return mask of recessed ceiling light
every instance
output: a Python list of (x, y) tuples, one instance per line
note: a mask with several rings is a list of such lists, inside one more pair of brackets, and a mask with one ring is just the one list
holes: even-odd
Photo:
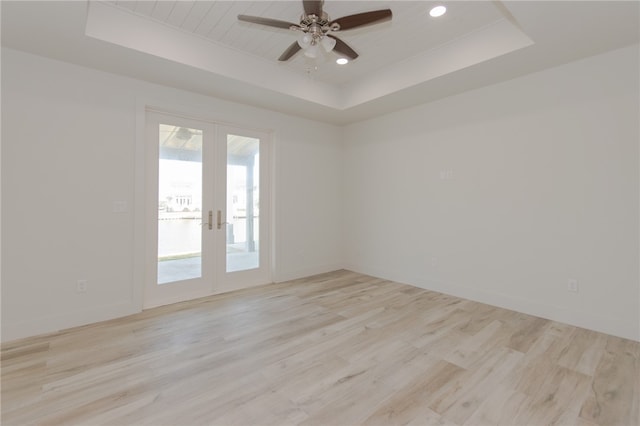
[(446, 12), (446, 7), (441, 5), (435, 7), (430, 10), (430, 16), (435, 17), (439, 17), (445, 14)]
[(348, 59), (344, 58), (338, 58), (336, 61), (336, 63), (340, 65), (344, 65), (348, 63), (349, 62)]

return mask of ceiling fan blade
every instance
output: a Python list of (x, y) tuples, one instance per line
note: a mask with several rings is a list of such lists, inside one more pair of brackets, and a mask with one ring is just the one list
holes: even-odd
[(258, 24), (273, 27), (285, 29), (289, 29), (293, 26), (294, 27), (299, 27), (299, 25), (285, 21), (267, 18), (245, 15), (238, 15), (238, 20), (246, 22)]
[(278, 59), (280, 61), (286, 61), (291, 58), (294, 54), (298, 52), (301, 48), (297, 41), (296, 41), (289, 46)]
[(321, 17), (322, 15), (323, 0), (303, 0), (303, 5), (304, 11), (306, 15), (310, 15), (312, 14)]
[(347, 16), (339, 18), (331, 22), (330, 25), (336, 23), (340, 26), (340, 30), (349, 30), (358, 27), (390, 20), (392, 17), (392, 11), (389, 9), (382, 9), (384, 10), (371, 11)]
[(359, 56), (353, 49), (340, 39), (330, 34), (327, 34), (327, 37), (333, 38), (336, 42), (335, 46), (333, 50), (339, 53), (344, 55), (352, 60), (357, 58)]

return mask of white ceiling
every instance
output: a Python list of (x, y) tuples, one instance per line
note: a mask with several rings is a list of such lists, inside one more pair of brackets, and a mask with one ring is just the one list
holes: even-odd
[[(429, 8), (435, 2), (377, 1), (336, 1), (326, 0), (323, 8), (332, 19), (366, 11), (391, 8), (393, 12), (393, 21), (357, 29), (336, 33), (360, 54), (358, 60), (345, 67), (334, 64), (336, 57), (335, 52), (317, 60), (308, 59), (301, 54), (296, 55), (282, 66), (304, 73), (310, 73), (314, 79), (335, 85), (343, 85), (388, 65), (437, 47), (503, 19), (503, 15), (492, 2), (456, 2), (449, 4), (449, 13), (438, 19), (431, 18), (428, 14)], [(273, 61), (295, 40), (298, 33), (237, 21), (237, 15), (241, 14), (273, 18), (297, 24), (302, 13), (302, 1), (147, 1), (111, 0), (111, 4), (233, 49)]]
[[(321, 61), (312, 62), (300, 54), (284, 64), (276, 59), (295, 39), (296, 33), (237, 21), (237, 14), (256, 15), (298, 23), (302, 8), (301, 1), (112, 1), (100, 2), (69, 1), (25, 2), (2, 1), (2, 44), (12, 48), (183, 89), (338, 124), (348, 123), (501, 81), (584, 57), (639, 42), (639, 2), (587, 1), (519, 1), (515, 2), (483, 1), (325, 1), (324, 10), (333, 18), (365, 11), (388, 8), (393, 10), (392, 22), (336, 33), (361, 55), (346, 66), (335, 65), (335, 54), (329, 54)], [(427, 15), (431, 6), (447, 4), (448, 13), (438, 20)]]

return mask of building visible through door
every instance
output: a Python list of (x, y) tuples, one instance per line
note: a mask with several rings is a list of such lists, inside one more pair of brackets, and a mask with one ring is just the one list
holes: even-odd
[(270, 275), (270, 262), (268, 256), (268, 214), (269, 198), (267, 166), (268, 148), (268, 133), (221, 126), (215, 124), (156, 112), (148, 111), (147, 116), (147, 241), (147, 257), (148, 263), (144, 305), (149, 307), (268, 282)]

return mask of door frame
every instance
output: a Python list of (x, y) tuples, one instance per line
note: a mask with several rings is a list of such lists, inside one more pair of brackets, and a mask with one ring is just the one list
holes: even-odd
[(274, 130), (253, 126), (249, 124), (230, 122), (213, 118), (210, 114), (211, 107), (196, 107), (176, 104), (170, 100), (144, 97), (136, 97), (135, 143), (135, 186), (133, 228), (133, 238), (134, 242), (131, 301), (132, 305), (139, 311), (146, 309), (144, 298), (145, 286), (147, 279), (147, 259), (149, 248), (149, 242), (147, 226), (148, 210), (149, 205), (148, 200), (147, 175), (146, 164), (148, 156), (146, 133), (146, 117), (147, 111), (155, 112), (210, 123), (216, 126), (228, 126), (262, 133), (268, 136), (264, 152), (268, 154), (268, 161), (264, 162), (266, 178), (269, 184), (267, 201), (270, 206), (265, 210), (269, 217), (261, 225), (268, 229), (270, 242), (261, 246), (267, 253), (268, 275), (266, 282), (254, 283), (242, 286), (232, 283), (211, 289), (210, 295), (221, 293), (232, 290), (263, 284), (272, 283), (275, 272), (276, 236), (275, 181), (276, 167)]
[[(273, 222), (271, 218), (272, 213), (271, 180), (271, 144), (272, 134), (268, 132), (245, 128), (237, 125), (219, 124), (216, 129), (217, 137), (218, 158), (220, 167), (227, 168), (227, 142), (226, 135), (231, 134), (260, 139), (260, 164), (259, 171), (260, 193), (259, 260), (260, 268), (243, 271), (226, 272), (226, 238), (222, 237), (215, 241), (218, 243), (216, 270), (220, 293), (263, 284), (267, 282), (272, 282), (273, 270), (271, 253), (273, 232), (272, 227)], [(216, 192), (224, 202), (219, 204), (223, 214), (222, 222), (226, 222), (226, 209), (227, 191), (226, 172), (224, 178), (218, 180)]]
[[(146, 270), (144, 287), (143, 308), (149, 308), (189, 300), (210, 295), (215, 280), (216, 238), (215, 230), (206, 228), (207, 212), (212, 211), (216, 203), (215, 197), (216, 179), (216, 127), (212, 123), (154, 111), (147, 111), (145, 116), (147, 152), (146, 165), (146, 234), (148, 243), (145, 262)], [(158, 284), (158, 221), (159, 213), (157, 208), (158, 200), (159, 157), (158, 134), (158, 126), (162, 123), (203, 130), (202, 149), (202, 200), (201, 213), (202, 217), (201, 230), (201, 272), (199, 277)]]

